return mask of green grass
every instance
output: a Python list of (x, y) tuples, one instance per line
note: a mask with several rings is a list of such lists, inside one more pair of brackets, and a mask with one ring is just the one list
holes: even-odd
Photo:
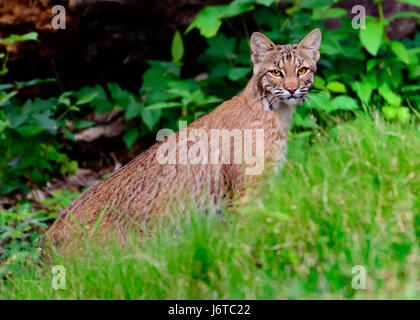
[[(211, 213), (187, 214), (177, 223), (163, 224), (154, 235), (140, 246), (133, 235), (123, 248), (115, 240), (101, 245), (90, 244), (68, 257), (54, 256), (52, 264), (62, 264), (66, 269), (67, 289), (54, 291), (51, 287), (52, 274), (50, 265), (17, 264), (12, 266), (13, 273), (0, 287), (0, 298), (7, 299), (228, 299), (375, 298), (420, 298), (420, 176), (420, 126), (391, 124), (361, 116), (357, 120), (335, 127), (326, 135), (316, 138), (310, 146), (306, 140), (296, 139), (289, 144), (289, 160), (283, 171), (267, 182), (259, 196), (237, 211), (225, 212), (225, 221)], [(367, 273), (367, 288), (363, 290), (352, 289), (352, 268), (355, 264), (365, 266)]]

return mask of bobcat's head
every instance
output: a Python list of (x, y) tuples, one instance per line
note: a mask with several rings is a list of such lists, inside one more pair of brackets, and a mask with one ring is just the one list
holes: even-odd
[(294, 106), (304, 103), (310, 90), (313, 86), (316, 69), (316, 63), (319, 58), (319, 48), (321, 40), (321, 31), (317, 28), (312, 31), (298, 44), (276, 45), (268, 38), (262, 34), (257, 32), (253, 33), (251, 37), (251, 55), (254, 67), (253, 71), (258, 97), (267, 110), (277, 109), (283, 104)]

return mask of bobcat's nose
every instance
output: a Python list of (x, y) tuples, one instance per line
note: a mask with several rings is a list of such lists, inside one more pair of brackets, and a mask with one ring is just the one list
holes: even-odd
[(291, 87), (286, 87), (286, 91), (287, 90), (292, 94), (299, 88), (296, 86), (289, 86)]

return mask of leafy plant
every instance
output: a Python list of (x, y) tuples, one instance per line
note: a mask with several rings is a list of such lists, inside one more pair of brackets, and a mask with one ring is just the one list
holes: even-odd
[(70, 205), (80, 194), (81, 193), (76, 192), (72, 192), (68, 190), (62, 189), (57, 189), (52, 195), (52, 197), (44, 199), (41, 203), (46, 206), (48, 206), (48, 211), (47, 213), (49, 217), (55, 218), (58, 216), (59, 212)]
[[(41, 186), (49, 180), (56, 167), (64, 174), (74, 172), (77, 167), (77, 163), (69, 160), (67, 156), (60, 151), (64, 147), (56, 140), (56, 135), (61, 123), (54, 117), (59, 111), (54, 99), (38, 99), (21, 101), (17, 96), (19, 90), (24, 87), (54, 81), (54, 79), (36, 79), (31, 81), (0, 84), (0, 149), (2, 153), (0, 160), (0, 194), (9, 193), (18, 189), (28, 192), (33, 186)], [(30, 33), (23, 35), (12, 35), (8, 38), (0, 39), (0, 45), (5, 45), (5, 52), (0, 55), (2, 62), (2, 68), (0, 72), (0, 79), (9, 71), (7, 67), (11, 44), (16, 42), (37, 40), (37, 33)]]
[(17, 261), (21, 261), (28, 258), (39, 259), (39, 251), (37, 250), (39, 246), (39, 241), (43, 233), (47, 228), (46, 220), (52, 219), (42, 211), (34, 211), (30, 203), (25, 202), (7, 210), (0, 210), (0, 277), (9, 272), (10, 264), (10, 260)]
[[(52, 78), (44, 79), (36, 79), (29, 81), (11, 83), (1, 84), (2, 77), (9, 72), (7, 65), (8, 62), (12, 44), (18, 42), (33, 41), (37, 40), (37, 32), (32, 32), (22, 35), (17, 35), (13, 34), (6, 38), (0, 39), (0, 47), (2, 44), (5, 48), (5, 52), (0, 52), (0, 107), (8, 101), (17, 94), (18, 90), (24, 87), (36, 85), (43, 83), (52, 82), (56, 80)], [(7, 93), (6, 90), (10, 90)]]

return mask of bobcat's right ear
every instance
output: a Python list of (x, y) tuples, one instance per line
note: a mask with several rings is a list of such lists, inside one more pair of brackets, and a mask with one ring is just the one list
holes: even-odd
[(320, 57), (319, 50), (320, 45), (322, 36), (319, 28), (317, 28), (313, 30), (307, 35), (304, 38), (299, 44), (297, 48), (299, 49), (297, 50), (305, 50), (309, 52), (315, 63), (319, 60)]
[(257, 32), (254, 32), (251, 37), (250, 39), (251, 53), (251, 57), (254, 65), (255, 65), (261, 62), (267, 54), (277, 49), (276, 45), (267, 37), (261, 33)]

